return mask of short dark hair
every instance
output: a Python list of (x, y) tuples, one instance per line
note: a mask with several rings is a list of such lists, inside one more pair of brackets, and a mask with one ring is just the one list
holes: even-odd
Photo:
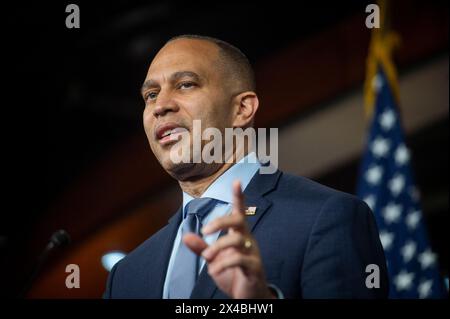
[(225, 41), (213, 37), (191, 34), (185, 34), (173, 37), (166, 42), (167, 43), (179, 39), (194, 39), (208, 41), (218, 46), (222, 59), (224, 70), (230, 72), (230, 76), (234, 79), (242, 82), (243, 88), (245, 90), (256, 91), (256, 82), (253, 69), (248, 59), (244, 53), (236, 47)]

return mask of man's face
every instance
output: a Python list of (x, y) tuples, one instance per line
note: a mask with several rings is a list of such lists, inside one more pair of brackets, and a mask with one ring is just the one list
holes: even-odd
[[(231, 90), (227, 80), (218, 65), (219, 49), (213, 44), (206, 41), (193, 39), (177, 39), (167, 44), (161, 49), (152, 62), (149, 69), (143, 86), (142, 93), (146, 104), (143, 116), (144, 128), (151, 148), (156, 157), (166, 171), (179, 180), (190, 178), (197, 174), (206, 173), (203, 165), (195, 165), (191, 163), (173, 163), (170, 157), (170, 152), (180, 148), (182, 141), (178, 141), (174, 138), (177, 133), (177, 127), (187, 129), (190, 135), (191, 147), (193, 138), (192, 134), (193, 120), (201, 120), (202, 131), (209, 127), (217, 127), (223, 134), (225, 127), (232, 127), (233, 115)], [(167, 136), (170, 131), (173, 136)]]

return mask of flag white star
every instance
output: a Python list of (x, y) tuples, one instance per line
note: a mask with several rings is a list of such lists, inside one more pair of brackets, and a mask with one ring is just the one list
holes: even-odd
[(370, 184), (375, 185), (379, 184), (380, 181), (383, 174), (383, 169), (381, 166), (375, 165), (368, 169), (366, 173), (366, 179)]
[(408, 290), (411, 288), (413, 281), (414, 277), (414, 273), (409, 273), (404, 270), (403, 270), (396, 276), (395, 276), (394, 281), (397, 291)]
[(402, 144), (397, 147), (394, 155), (396, 164), (400, 166), (401, 166), (405, 164), (409, 161), (410, 157), (410, 153), (407, 147), (403, 144)]
[(394, 240), (394, 234), (386, 231), (381, 231), (379, 235), (380, 240), (385, 251), (389, 250)]
[(422, 269), (425, 269), (429, 267), (435, 263), (436, 259), (436, 255), (429, 249), (427, 249), (427, 250), (420, 254), (418, 258), (421, 265)]
[(406, 223), (408, 227), (411, 231), (415, 230), (421, 217), (421, 212), (418, 210), (417, 210), (410, 212), (406, 217)]
[(401, 192), (403, 189), (405, 185), (405, 179), (403, 175), (399, 174), (398, 174), (392, 178), (388, 183), (388, 186), (391, 192), (394, 196), (398, 196)]
[(401, 253), (403, 257), (405, 263), (409, 262), (414, 256), (416, 252), (417, 246), (415, 242), (413, 241), (408, 241), (401, 249)]
[(382, 78), (379, 74), (376, 74), (372, 79), (372, 85), (376, 92), (377, 92), (381, 89), (384, 84), (384, 82)]
[(366, 202), (366, 203), (370, 208), (373, 211), (375, 207), (376, 199), (374, 195), (369, 195), (364, 198), (364, 202)]
[(391, 109), (387, 109), (387, 110), (383, 112), (380, 116), (379, 122), (382, 128), (386, 131), (390, 130), (393, 126), (395, 122), (396, 118), (396, 116), (393, 110)]
[(419, 298), (423, 299), (429, 296), (430, 295), (433, 282), (432, 280), (425, 280), (420, 283), (418, 287)]
[(384, 208), (382, 213), (386, 223), (389, 224), (394, 223), (392, 222), (397, 222), (401, 215), (402, 210), (402, 206), (399, 204), (395, 204), (391, 202)]
[(381, 157), (385, 157), (389, 151), (390, 147), (390, 143), (388, 139), (383, 139), (382, 137), (378, 137), (373, 141), (371, 149), (373, 153), (377, 158)]

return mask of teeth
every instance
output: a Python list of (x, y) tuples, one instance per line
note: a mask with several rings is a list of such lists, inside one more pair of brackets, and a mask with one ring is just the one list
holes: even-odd
[(162, 134), (162, 138), (163, 137), (170, 135), (172, 132), (172, 130), (168, 130), (166, 131)]
[(161, 136), (161, 138), (162, 138), (175, 133), (182, 132), (183, 130), (183, 128), (178, 127), (170, 130), (165, 131)]

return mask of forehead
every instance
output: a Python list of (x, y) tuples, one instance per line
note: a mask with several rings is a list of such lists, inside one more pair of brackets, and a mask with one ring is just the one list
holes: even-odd
[(215, 72), (219, 51), (218, 47), (214, 44), (204, 40), (192, 39), (177, 39), (166, 44), (158, 53), (153, 60), (149, 68), (146, 79), (150, 79), (151, 78), (157, 80), (161, 77), (167, 77), (174, 72), (183, 71), (192, 71), (204, 77), (211, 77)]

